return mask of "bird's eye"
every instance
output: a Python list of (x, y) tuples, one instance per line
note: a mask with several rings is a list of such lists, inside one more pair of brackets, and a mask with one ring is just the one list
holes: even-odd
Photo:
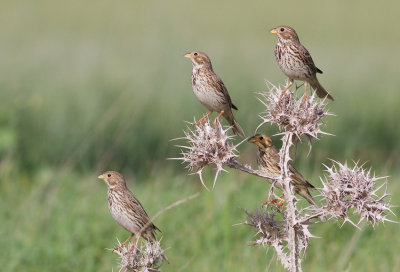
[(108, 177), (111, 177), (111, 174), (108, 174)]
[(281, 28), (280, 31), (283, 32), (284, 30), (284, 28)]
[(258, 138), (261, 140), (263, 140), (263, 137), (261, 136)]
[(194, 56), (197, 56), (199, 54), (196, 52), (195, 51)]

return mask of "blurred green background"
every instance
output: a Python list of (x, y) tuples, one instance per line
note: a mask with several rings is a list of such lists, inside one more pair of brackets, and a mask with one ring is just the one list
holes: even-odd
[[(324, 74), (319, 76), (320, 82), (337, 100), (328, 107), (337, 117), (327, 117), (325, 131), (336, 135), (315, 143), (308, 158), (306, 146), (299, 146), (295, 164), (317, 187), (324, 163), (329, 163), (328, 157), (340, 161), (362, 160), (380, 176), (390, 176), (389, 188), (394, 205), (399, 204), (400, 134), (399, 31), (398, 1), (247, 1), (113, 1), (1, 1), (0, 18), (0, 222), (0, 266), (3, 271), (103, 271), (117, 270), (117, 256), (106, 250), (129, 235), (109, 215), (106, 200), (106, 185), (95, 179), (102, 171), (111, 169), (122, 172), (128, 180), (128, 184), (151, 215), (174, 201), (199, 191), (201, 196), (162, 215), (155, 223), (164, 232), (163, 245), (172, 264), (163, 266), (163, 271), (283, 271), (272, 250), (248, 246), (255, 233), (246, 226), (231, 226), (246, 219), (241, 208), (252, 210), (264, 201), (269, 186), (258, 179), (233, 171), (222, 174), (214, 191), (208, 192), (201, 187), (197, 176), (188, 176), (180, 162), (165, 160), (178, 155), (179, 150), (169, 140), (183, 135), (184, 122), (200, 118), (206, 111), (194, 96), (190, 86), (191, 64), (182, 56), (189, 51), (200, 50), (207, 52), (213, 62), (214, 69), (222, 78), (239, 110), (235, 115), (247, 135), (251, 135), (260, 121), (258, 114), (264, 110), (255, 93), (266, 90), (264, 80), (283, 85), (286, 79), (279, 69), (273, 54), (276, 38), (268, 30), (280, 24), (292, 25)], [(312, 232), (321, 239), (312, 239), (303, 267), (305, 271), (397, 271), (400, 264), (400, 234), (398, 224), (386, 224), (377, 228), (365, 227), (361, 233), (348, 224), (341, 228), (337, 224), (323, 223), (313, 227)], [(242, 161), (254, 162), (255, 149), (246, 143), (239, 147)], [(273, 134), (277, 129), (266, 126), (259, 131)], [(209, 170), (208, 181), (213, 181)]]

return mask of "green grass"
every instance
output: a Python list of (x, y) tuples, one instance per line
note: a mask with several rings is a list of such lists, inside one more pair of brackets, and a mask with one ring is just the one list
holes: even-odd
[[(6, 179), (2, 185), (0, 207), (0, 215), (2, 219), (0, 241), (3, 249), (0, 261), (3, 271), (107, 271), (118, 266), (118, 256), (105, 249), (115, 246), (117, 238), (123, 241), (129, 234), (115, 223), (109, 214), (106, 199), (106, 185), (92, 175), (77, 175), (73, 173), (64, 176), (48, 170), (44, 170), (33, 179), (21, 177), (15, 180)], [(267, 271), (267, 267), (273, 271), (284, 271), (276, 261), (272, 250), (249, 246), (254, 237), (254, 231), (246, 225), (232, 226), (246, 219), (242, 209), (253, 210), (266, 196), (268, 185), (256, 178), (232, 172), (228, 174), (223, 174), (214, 191), (209, 192), (202, 188), (196, 177), (162, 175), (152, 176), (145, 180), (136, 180), (132, 176), (128, 177), (128, 185), (140, 199), (151, 216), (170, 203), (199, 191), (200, 197), (166, 212), (154, 222), (163, 232), (162, 245), (167, 249), (167, 254), (171, 264), (163, 266), (163, 271)], [(374, 229), (366, 225), (361, 233), (348, 223), (341, 228), (337, 224), (321, 223), (312, 227), (312, 233), (321, 238), (312, 239), (304, 264), (304, 271), (342, 271), (348, 268), (352, 271), (395, 271), (399, 261), (398, 256), (400, 239), (397, 224), (389, 223)], [(398, 195), (400, 188), (395, 182), (390, 182), (390, 190), (394, 195)], [(210, 183), (212, 177), (206, 177)], [(393, 181), (400, 177), (394, 176)]]
[[(206, 2), (200, 6), (177, 0), (165, 2), (137, 3), (124, 2), (112, 5), (106, 1), (97, 1), (92, 4), (66, 1), (4, 4), (0, 14), (5, 23), (0, 25), (0, 32), (2, 36), (0, 73), (2, 77), (0, 84), (0, 130), (14, 137), (0, 152), (10, 152), (23, 169), (32, 171), (43, 166), (59, 167), (69, 161), (82, 171), (110, 167), (139, 172), (151, 171), (154, 162), (163, 163), (165, 158), (176, 154), (168, 140), (180, 136), (184, 125), (183, 120), (192, 121), (195, 115), (198, 119), (206, 110), (194, 97), (190, 84), (191, 65), (182, 55), (188, 51), (198, 49), (208, 52), (216, 70), (227, 86), (235, 103), (240, 109), (235, 115), (247, 134), (251, 135), (260, 121), (257, 115), (263, 110), (254, 93), (265, 90), (264, 78), (276, 84), (284, 84), (286, 79), (279, 70), (273, 55), (276, 38), (268, 32), (269, 28), (282, 22), (281, 3), (256, 2), (246, 5), (228, 2), (213, 3), (210, 9)], [(293, 25), (312, 54), (316, 63), (324, 72), (320, 77), (321, 82), (337, 100), (330, 107), (337, 117), (327, 118), (327, 131), (338, 136), (333, 138), (326, 138), (318, 144), (318, 150), (336, 158), (360, 158), (368, 161), (377, 154), (383, 162), (389, 154), (398, 163), (400, 127), (392, 124), (400, 113), (397, 103), (400, 99), (397, 65), (400, 61), (396, 46), (400, 40), (389, 26), (395, 25), (397, 1), (387, 2), (383, 5), (372, 2), (362, 4), (362, 8), (356, 3), (332, 3), (322, 6), (318, 1), (306, 1), (302, 6), (285, 11), (286, 23)], [(373, 8), (376, 20), (364, 20), (363, 14)], [(309, 8), (312, 12), (313, 21), (302, 13)], [(221, 16), (219, 10), (224, 10), (229, 4), (229, 12)], [(271, 133), (273, 128), (266, 127), (262, 130)], [(206, 12), (208, 20), (200, 20)], [(338, 14), (346, 19), (338, 21)]]
[[(231, 227), (245, 218), (240, 208), (252, 209), (261, 204), (267, 189), (263, 183), (248, 180), (244, 175), (223, 174), (214, 192), (206, 192), (195, 177), (187, 177), (180, 163), (165, 159), (177, 155), (178, 151), (169, 140), (183, 135), (184, 122), (198, 118), (206, 111), (193, 95), (190, 84), (191, 65), (182, 55), (192, 50), (203, 50), (210, 55), (215, 70), (222, 78), (239, 110), (235, 115), (247, 135), (251, 135), (261, 119), (256, 116), (264, 109), (254, 93), (265, 90), (264, 78), (275, 84), (284, 84), (286, 79), (280, 71), (272, 53), (277, 38), (269, 34), (269, 29), (283, 23), (293, 26), (324, 74), (319, 76), (321, 83), (337, 100), (328, 107), (338, 116), (326, 118), (325, 130), (337, 137), (324, 137), (314, 145), (309, 158), (307, 146), (300, 146), (295, 163), (315, 184), (328, 157), (342, 162), (356, 160), (366, 161), (380, 175), (392, 175), (390, 186), (394, 204), (399, 203), (398, 172), (400, 168), (400, 127), (398, 123), (400, 97), (398, 75), (400, 37), (397, 32), (399, 3), (393, 0), (382, 3), (374, 1), (337, 1), (325, 2), (310, 0), (292, 3), (257, 1), (245, 4), (240, 1), (203, 1), (199, 3), (181, 0), (163, 1), (57, 1), (40, 0), (34, 1), (2, 1), (0, 12), (0, 166), (0, 267), (6, 271), (108, 271), (117, 265), (116, 256), (103, 249), (113, 247), (117, 236), (121, 241), (127, 234), (109, 216), (105, 202), (106, 187), (95, 179), (105, 169), (118, 170), (130, 177), (130, 185), (151, 215), (174, 201), (201, 190), (200, 197), (163, 215), (155, 222), (164, 232), (163, 244), (171, 261), (164, 271), (282, 271), (281, 266), (274, 261), (272, 251), (246, 246), (253, 237), (247, 226)], [(324, 238), (312, 240), (304, 265), (306, 271), (395, 271), (400, 263), (397, 224), (386, 224), (373, 231), (368, 228), (360, 234), (352, 227), (321, 224), (313, 228), (314, 233)], [(246, 143), (239, 147), (243, 161), (254, 161), (254, 148)], [(260, 132), (275, 133), (276, 128), (265, 126)]]

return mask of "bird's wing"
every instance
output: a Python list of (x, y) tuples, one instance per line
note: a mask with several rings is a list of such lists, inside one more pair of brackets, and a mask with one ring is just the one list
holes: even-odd
[(132, 192), (128, 190), (129, 191), (125, 194), (126, 202), (129, 208), (129, 210), (134, 211), (136, 214), (136, 219), (142, 221), (143, 227), (145, 224), (149, 224), (150, 227), (151, 226), (155, 227), (152, 223), (152, 222), (149, 223), (150, 219), (148, 215), (139, 201), (133, 194)]
[(310, 188), (315, 188), (312, 184), (307, 181), (295, 168), (292, 164), (289, 164), (289, 171), (290, 171), (292, 175), (292, 179), (296, 184), (300, 186), (304, 186)]
[(234, 106), (231, 100), (230, 96), (226, 87), (221, 79), (215, 74), (211, 76), (211, 79), (212, 83), (216, 86), (216, 90), (222, 94), (229, 105), (230, 108), (234, 108), (235, 110), (239, 109), (235, 106)]
[[(307, 181), (295, 168), (292, 164), (289, 163), (289, 170), (292, 176), (292, 179), (294, 183), (299, 185), (301, 186), (305, 186), (309, 188), (315, 188), (312, 184)], [(269, 150), (271, 152), (267, 152), (269, 157), (268, 159), (271, 161), (277, 162), (276, 168), (280, 171), (281, 168), (280, 168), (279, 164), (280, 158), (278, 150), (274, 147), (270, 147)]]
[(312, 58), (310, 53), (309, 52), (305, 47), (300, 44), (299, 48), (300, 54), (299, 54), (302, 58), (304, 63), (310, 67), (314, 73), (324, 73), (319, 69), (317, 68)]

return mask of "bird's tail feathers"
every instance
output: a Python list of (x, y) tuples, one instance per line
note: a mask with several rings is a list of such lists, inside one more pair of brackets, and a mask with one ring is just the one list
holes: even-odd
[(168, 259), (164, 253), (161, 255), (161, 257), (162, 259), (169, 264), (170, 264), (169, 260)]
[(233, 131), (235, 134), (244, 138), (246, 137), (244, 132), (242, 128), (240, 126), (238, 122), (234, 119), (233, 122), (232, 127), (233, 125)]
[(244, 138), (246, 137), (244, 132), (242, 128), (241, 128), (239, 124), (235, 119), (232, 113), (233, 112), (228, 112), (230, 113), (225, 113), (224, 116), (229, 123), (232, 127), (234, 134), (240, 136)]
[(311, 87), (315, 90), (318, 96), (318, 97), (323, 98), (327, 97), (329, 99), (333, 101), (334, 101), (334, 99), (323, 87), (316, 78), (314, 81), (310, 82)]
[(312, 205), (316, 207), (318, 207), (312, 196), (308, 190), (307, 188), (303, 188), (297, 193), (303, 197)]
[(162, 233), (162, 232), (158, 227), (153, 224), (154, 231), (155, 230), (159, 232)]

